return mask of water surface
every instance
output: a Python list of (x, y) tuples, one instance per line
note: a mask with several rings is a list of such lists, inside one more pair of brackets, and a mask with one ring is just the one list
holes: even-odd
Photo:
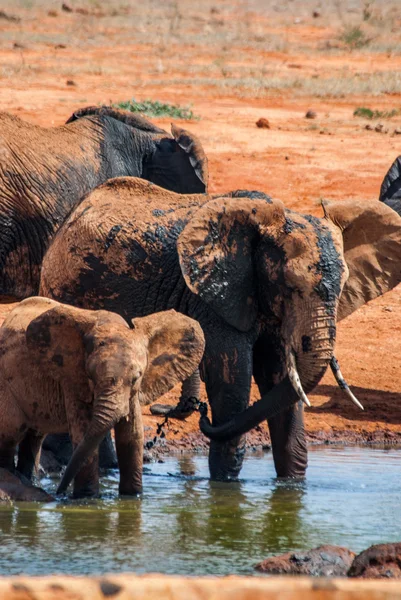
[[(154, 572), (196, 575), (209, 574), (252, 574), (254, 564), (270, 555), (295, 550), (308, 549), (323, 543), (339, 544), (358, 552), (374, 543), (401, 541), (401, 450), (333, 447), (311, 448), (307, 479), (303, 482), (284, 483), (275, 479), (271, 453), (252, 455), (246, 458), (240, 482), (225, 484), (209, 482), (206, 456), (168, 457), (163, 464), (150, 464), (144, 478), (144, 494), (142, 499), (120, 499), (117, 494), (118, 473), (103, 478), (103, 496), (101, 500), (57, 502), (45, 505), (17, 503), (12, 507), (0, 506), (0, 575), (20, 574), (70, 573), (79, 574), (130, 571), (139, 573)], [(48, 491), (55, 491), (55, 482), (44, 478), (41, 483)]]

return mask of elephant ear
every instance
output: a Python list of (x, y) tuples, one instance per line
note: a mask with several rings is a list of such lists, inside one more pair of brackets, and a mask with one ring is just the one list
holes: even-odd
[(171, 131), (174, 138), (179, 147), (185, 152), (188, 157), (189, 161), (195, 172), (199, 180), (204, 184), (206, 193), (207, 193), (208, 183), (208, 164), (206, 156), (201, 143), (198, 137), (172, 123), (171, 126)]
[(196, 321), (173, 310), (169, 310), (133, 320), (134, 335), (144, 336), (148, 352), (148, 365), (142, 379), (141, 388), (142, 403), (149, 404), (171, 389), (179, 382), (184, 380), (194, 373), (202, 358), (205, 344), (204, 337), (201, 327)]
[(199, 139), (193, 134), (172, 124), (173, 138), (167, 137), (160, 137), (156, 143), (155, 150), (150, 156), (146, 157), (143, 163), (142, 177), (162, 187), (178, 193), (187, 194), (207, 193), (208, 175), (207, 159)]
[(367, 201), (350, 200), (334, 204), (324, 204), (325, 216), (341, 229), (343, 237), (344, 255), (349, 271), (349, 277), (344, 286), (340, 299), (337, 319), (341, 320), (356, 310), (360, 306), (395, 287), (401, 280), (401, 217), (389, 207), (382, 203), (375, 200)]
[(397, 157), (391, 166), (384, 178), (381, 186), (380, 193), (380, 201), (386, 202), (391, 199), (395, 199), (396, 198), (401, 199), (401, 157)]
[[(86, 380), (83, 335), (83, 313), (88, 320), (93, 319), (91, 311), (84, 311), (60, 304), (55, 307), (43, 313), (31, 321), (26, 331), (26, 341), (32, 357), (40, 366), (45, 374), (50, 376), (58, 381), (70, 381), (72, 377), (74, 384), (81, 385)], [(79, 311), (80, 318), (75, 317)]]
[(200, 208), (186, 226), (177, 241), (177, 246), (181, 269), (187, 285), (192, 292), (198, 295), (231, 325), (241, 331), (248, 331), (255, 321), (258, 308), (257, 303), (257, 285), (254, 272), (254, 251), (261, 236), (271, 239), (273, 243), (285, 222), (285, 212), (283, 204), (277, 200), (241, 197), (239, 198), (222, 198), (211, 200)]

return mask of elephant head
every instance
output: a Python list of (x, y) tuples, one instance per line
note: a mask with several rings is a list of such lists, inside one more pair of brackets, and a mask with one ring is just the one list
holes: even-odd
[[(167, 311), (136, 319), (130, 328), (123, 318), (107, 311), (89, 311), (56, 303), (55, 307), (42, 314), (31, 322), (26, 331), (27, 344), (33, 356), (42, 369), (60, 384), (64, 395), (93, 404), (92, 417), (82, 440), (75, 449), (58, 489), (59, 493), (65, 491), (86, 460), (91, 456), (110, 429), (123, 421), (134, 421), (135, 414), (140, 414), (140, 404), (147, 404), (169, 390), (177, 383), (192, 375), (201, 360), (204, 348), (203, 332), (197, 322), (173, 310)], [(118, 451), (118, 434), (116, 428), (116, 442)], [(135, 429), (136, 424), (132, 422), (130, 426)], [(142, 446), (138, 452), (142, 455)]]
[(329, 364), (336, 370), (334, 351), (337, 319), (344, 317), (362, 304), (391, 288), (401, 280), (401, 219), (391, 209), (375, 201), (365, 203), (350, 201), (324, 206), (325, 215), (323, 219), (298, 214), (288, 210), (278, 200), (243, 197), (251, 194), (244, 192), (237, 198), (219, 198), (206, 203), (188, 223), (177, 242), (181, 268), (188, 286), (232, 326), (241, 331), (247, 331), (260, 321), (260, 314), (280, 335), (281, 347), (276, 350), (281, 354), (283, 367), (280, 382), (255, 405), (225, 424), (213, 428), (206, 417), (201, 418), (201, 428), (210, 438), (222, 441), (246, 432), (264, 419), (271, 417), (301, 398), (319, 382)]
[[(208, 168), (207, 159), (199, 138), (194, 134), (171, 123), (171, 137), (164, 130), (156, 126), (141, 115), (124, 110), (118, 110), (108, 106), (90, 106), (76, 110), (66, 122), (68, 124), (84, 117), (100, 117), (107, 118), (115, 136), (114, 128), (121, 122), (132, 128), (132, 139), (134, 152), (138, 152), (139, 140), (138, 135), (142, 134), (148, 141), (148, 150), (144, 155), (142, 160), (140, 177), (171, 191), (184, 194), (193, 194), (207, 192), (208, 180)], [(123, 130), (116, 135), (120, 138)]]

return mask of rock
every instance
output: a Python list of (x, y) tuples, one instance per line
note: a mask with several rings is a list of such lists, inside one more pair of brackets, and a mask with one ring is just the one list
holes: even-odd
[(311, 109), (307, 111), (305, 115), (305, 118), (310, 119), (315, 119), (317, 117), (317, 113)]
[(323, 577), (346, 576), (356, 554), (346, 548), (338, 546), (328, 545), (324, 545), (317, 548), (304, 552), (292, 552), (269, 558), (256, 565), (255, 569), (260, 572), (271, 574), (280, 574), (303, 575)]
[(68, 4), (64, 2), (63, 2), (61, 7), (63, 11), (71, 13), (72, 11), (73, 13), (73, 8)]
[(47, 16), (54, 17), (58, 17), (58, 12), (55, 10), (49, 10), (47, 14), (49, 15)]
[(368, 123), (367, 125), (366, 123), (365, 129), (368, 130), (374, 130), (374, 128), (372, 124)]
[(349, 570), (348, 577), (372, 578), (394, 578), (401, 579), (401, 543), (390, 543), (388, 544), (374, 545), (359, 554), (354, 560)]
[(401, 128), (396, 128), (393, 133), (396, 135), (400, 135), (401, 133)]
[(314, 10), (312, 14), (313, 18), (319, 18), (321, 15), (320, 11), (316, 10)]
[(69, 79), (69, 80), (66, 81), (66, 85), (69, 86), (76, 86), (76, 84), (74, 80)]
[(386, 133), (388, 132), (388, 128), (385, 127), (383, 123), (378, 123), (375, 127), (375, 131), (377, 132)]
[(21, 476), (14, 474), (3, 468), (0, 468), (0, 500), (10, 500), (36, 502), (51, 502), (55, 499), (40, 488), (31, 485)]
[(270, 125), (269, 121), (265, 118), (261, 118), (256, 122), (256, 126), (259, 128), (263, 128), (270, 129)]

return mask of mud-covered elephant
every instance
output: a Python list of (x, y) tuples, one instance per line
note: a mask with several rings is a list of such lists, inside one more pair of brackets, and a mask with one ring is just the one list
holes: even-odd
[[(241, 191), (231, 193), (231, 197), (179, 196), (136, 178), (116, 178), (98, 188), (76, 209), (55, 237), (44, 259), (40, 293), (68, 304), (113, 310), (128, 319), (172, 307), (198, 320), (205, 334), (206, 350), (200, 366), (212, 412), (213, 428), (203, 419), (203, 430), (217, 438), (211, 442), (209, 460), (211, 477), (221, 479), (237, 477), (244, 454), (244, 437), (234, 434), (244, 432), (259, 419), (268, 418), (276, 470), (279, 476), (303, 476), (307, 465), (307, 452), (304, 433), (302, 403), (296, 401), (318, 384), (330, 362), (338, 378), (334, 354), (337, 319), (345, 317), (359, 306), (397, 284), (401, 278), (400, 270), (395, 261), (401, 257), (401, 218), (380, 202), (347, 201), (326, 206), (324, 218), (297, 214), (262, 193)], [(264, 402), (238, 418), (234, 426), (229, 420), (248, 406), (252, 374), (255, 378)]]
[(64, 492), (74, 478), (74, 497), (98, 494), (99, 486), (97, 456), (97, 449), (104, 436), (114, 427), (120, 478), (120, 494), (136, 494), (142, 491), (143, 431), (140, 405), (149, 403), (186, 378), (197, 368), (203, 354), (204, 338), (199, 323), (173, 310), (133, 320), (130, 327), (121, 316), (107, 311), (89, 311), (60, 304), (47, 298), (33, 297), (23, 301), (9, 314), (0, 330), (0, 466), (13, 471), (16, 446), (19, 445), (17, 471), (30, 479), (38, 460), (44, 434), (69, 431), (75, 449), (59, 487), (58, 492)]
[(108, 107), (88, 107), (75, 112), (65, 125), (54, 128), (45, 128), (33, 125), (7, 113), (0, 113), (0, 302), (19, 300), (38, 293), (41, 262), (50, 240), (70, 212), (89, 191), (110, 178), (125, 175), (138, 176), (178, 193), (201, 193), (206, 191), (207, 179), (207, 161), (200, 142), (188, 132), (173, 125), (172, 136), (143, 117)]

